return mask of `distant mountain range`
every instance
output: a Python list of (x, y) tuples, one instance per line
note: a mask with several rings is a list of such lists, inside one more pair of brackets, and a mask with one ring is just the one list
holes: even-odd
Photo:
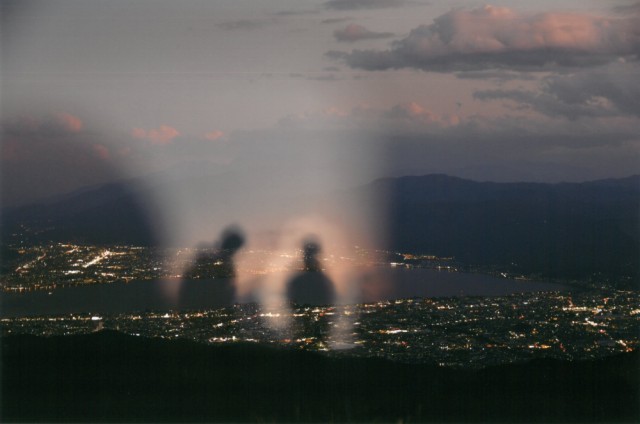
[(4, 335), (1, 339), (1, 397), (0, 420), (6, 422), (396, 422), (638, 422), (640, 415), (639, 355), (637, 351), (600, 360), (567, 362), (549, 359), (536, 359), (529, 363), (497, 366), (479, 370), (458, 370), (427, 364), (405, 364), (370, 358), (331, 358), (314, 353), (239, 343), (225, 346), (207, 346), (184, 340), (147, 339), (108, 331), (88, 335), (47, 337)]
[[(637, 285), (640, 278), (640, 176), (579, 183), (509, 183), (477, 182), (444, 175), (421, 176), (380, 179), (361, 187), (327, 195), (323, 199), (345, 204), (374, 199), (376, 207), (384, 212), (377, 218), (377, 225), (388, 233), (387, 248), (403, 252), (423, 253), (451, 257), (462, 263), (474, 266), (497, 266), (512, 272), (538, 275), (542, 278), (608, 278), (623, 284)], [(180, 204), (184, 213), (193, 214), (193, 221), (207, 221), (211, 215), (229, 223), (237, 223), (247, 211), (276, 217), (280, 209), (294, 215), (302, 204), (311, 205), (322, 204), (318, 197), (310, 196), (313, 200), (282, 196), (274, 199), (258, 185), (230, 174), (209, 175), (204, 171), (184, 175), (159, 177), (145, 180), (131, 180), (94, 187), (50, 199), (39, 204), (2, 210), (2, 232), (5, 240), (24, 223), (30, 230), (28, 237), (33, 241), (64, 240), (97, 243), (129, 243), (147, 245), (161, 243), (162, 227), (167, 227), (167, 217), (176, 211), (163, 211), (156, 194), (161, 183), (163, 192), (175, 193), (174, 204)]]
[[(149, 201), (148, 192), (129, 182), (118, 182), (79, 190), (68, 194), (54, 197), (32, 205), (2, 209), (2, 232), (5, 241), (15, 232), (22, 232), (28, 240), (36, 242), (49, 241), (73, 241), (103, 243), (131, 243), (147, 245), (159, 243), (153, 226), (144, 210)], [(26, 234), (21, 226), (28, 228)]]
[(583, 278), (600, 275), (619, 280), (630, 276), (637, 286), (640, 269), (640, 176), (580, 183), (563, 183), (557, 184), (476, 182), (443, 175), (427, 175), (379, 180), (361, 189), (372, 193), (389, 208), (387, 217), (391, 248), (403, 251), (428, 253), (442, 256), (452, 256), (463, 263), (480, 266), (488, 264), (501, 265), (519, 273), (535, 273), (548, 278)]

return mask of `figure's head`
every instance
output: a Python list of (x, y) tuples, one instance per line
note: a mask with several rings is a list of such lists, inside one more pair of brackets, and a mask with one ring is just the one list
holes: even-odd
[(230, 227), (225, 229), (222, 235), (220, 248), (227, 251), (234, 252), (241, 248), (243, 245), (245, 240), (244, 236), (242, 232), (239, 228), (235, 227)]

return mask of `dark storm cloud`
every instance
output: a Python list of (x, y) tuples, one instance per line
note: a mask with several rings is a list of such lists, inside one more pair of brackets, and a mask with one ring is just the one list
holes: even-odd
[(511, 100), (551, 117), (561, 116), (570, 119), (576, 119), (582, 117), (589, 117), (627, 115), (640, 117), (640, 81), (637, 77), (640, 73), (639, 67), (634, 64), (617, 64), (595, 71), (578, 73), (571, 75), (556, 75), (545, 78), (541, 84), (540, 91), (520, 90), (490, 90), (478, 91), (474, 93), (474, 98), (482, 100), (490, 100), (503, 99)]
[(407, 1), (403, 0), (329, 0), (323, 4), (327, 9), (344, 10), (373, 9), (390, 8), (403, 6), (407, 4)]
[(354, 42), (362, 40), (383, 39), (393, 37), (395, 34), (388, 32), (375, 32), (368, 29), (363, 26), (353, 23), (346, 26), (345, 28), (334, 31), (333, 35), (337, 41), (344, 42)]
[(328, 52), (328, 56), (342, 61), (353, 68), (372, 70), (411, 68), (437, 72), (466, 71), (501, 68), (523, 71), (534, 71), (602, 65), (624, 56), (634, 59), (640, 52), (640, 14), (625, 17), (607, 18), (575, 13), (521, 14), (507, 8), (487, 6), (471, 10), (453, 10), (437, 18), (429, 25), (422, 25), (412, 30), (406, 38), (393, 42), (389, 50), (354, 50), (350, 52)]

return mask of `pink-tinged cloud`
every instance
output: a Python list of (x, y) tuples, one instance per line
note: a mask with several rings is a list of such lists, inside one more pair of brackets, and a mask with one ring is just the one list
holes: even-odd
[(389, 112), (389, 116), (397, 118), (403, 118), (414, 119), (419, 118), (431, 120), (436, 116), (433, 113), (422, 106), (416, 102), (409, 102), (407, 103), (399, 104), (393, 107)]
[(219, 130), (215, 130), (205, 134), (204, 137), (208, 140), (214, 141), (224, 137), (224, 132), (223, 132)]
[(2, 203), (10, 205), (28, 202), (57, 193), (73, 190), (85, 185), (101, 183), (113, 178), (113, 155), (110, 151), (113, 147), (109, 139), (91, 127), (87, 133), (81, 121), (72, 115), (56, 113), (42, 117), (10, 118), (2, 123), (3, 139), (0, 145), (0, 171), (4, 184), (0, 195)]
[(436, 124), (446, 126), (456, 125), (460, 122), (459, 117), (452, 115), (443, 115), (437, 114), (415, 102), (407, 102), (409, 103), (398, 104), (383, 114), (384, 116), (391, 119), (395, 119), (424, 124)]
[(111, 156), (109, 151), (108, 148), (103, 145), (99, 144), (95, 144), (93, 147), (94, 153), (101, 159), (106, 160), (110, 159)]
[(520, 70), (538, 70), (556, 67), (575, 67), (599, 65), (617, 60), (620, 56), (635, 57), (640, 53), (640, 13), (631, 13), (627, 16), (599, 16), (577, 13), (555, 13), (525, 14), (506, 7), (486, 6), (471, 10), (453, 10), (435, 19), (432, 24), (420, 26), (412, 30), (406, 38), (393, 43), (389, 50), (355, 50), (350, 53), (333, 51), (326, 54), (330, 57), (344, 61), (351, 67), (372, 70), (414, 68), (429, 71), (458, 71), (497, 68), (508, 68)]
[(147, 131), (141, 128), (134, 128), (131, 133), (132, 137), (139, 139), (143, 139), (147, 138)]
[(63, 113), (55, 113), (41, 117), (29, 116), (20, 116), (7, 121), (3, 125), (4, 129), (24, 137), (28, 132), (37, 137), (67, 136), (71, 134), (76, 134), (81, 132), (84, 126), (81, 119), (71, 114), (65, 112)]
[(163, 145), (171, 143), (173, 139), (177, 137), (180, 133), (174, 128), (170, 126), (166, 125), (162, 125), (157, 129), (153, 129), (147, 130), (140, 128), (133, 128), (131, 135), (135, 138), (140, 139), (144, 139), (149, 140), (152, 144)]
[(123, 147), (119, 149), (118, 148), (117, 154), (120, 156), (124, 157), (130, 155), (132, 151), (131, 147), (127, 146), (128, 147)]
[(77, 117), (68, 113), (60, 113), (56, 115), (58, 123), (64, 127), (67, 131), (76, 133), (81, 131), (83, 127), (83, 122)]

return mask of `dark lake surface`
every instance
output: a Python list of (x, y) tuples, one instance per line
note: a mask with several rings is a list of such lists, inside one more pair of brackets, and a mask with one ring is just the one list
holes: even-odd
[[(104, 314), (154, 310), (206, 309), (229, 305), (229, 301), (225, 291), (229, 284), (228, 280), (170, 280), (123, 282), (60, 288), (50, 292), (38, 291), (0, 294), (0, 316), (9, 317), (75, 313), (89, 313)], [(367, 302), (414, 297), (497, 296), (528, 292), (570, 291), (570, 287), (554, 283), (499, 278), (487, 275), (437, 271), (430, 269), (378, 269), (373, 276), (362, 280), (353, 301)], [(249, 295), (238, 299), (240, 302), (253, 300)]]

